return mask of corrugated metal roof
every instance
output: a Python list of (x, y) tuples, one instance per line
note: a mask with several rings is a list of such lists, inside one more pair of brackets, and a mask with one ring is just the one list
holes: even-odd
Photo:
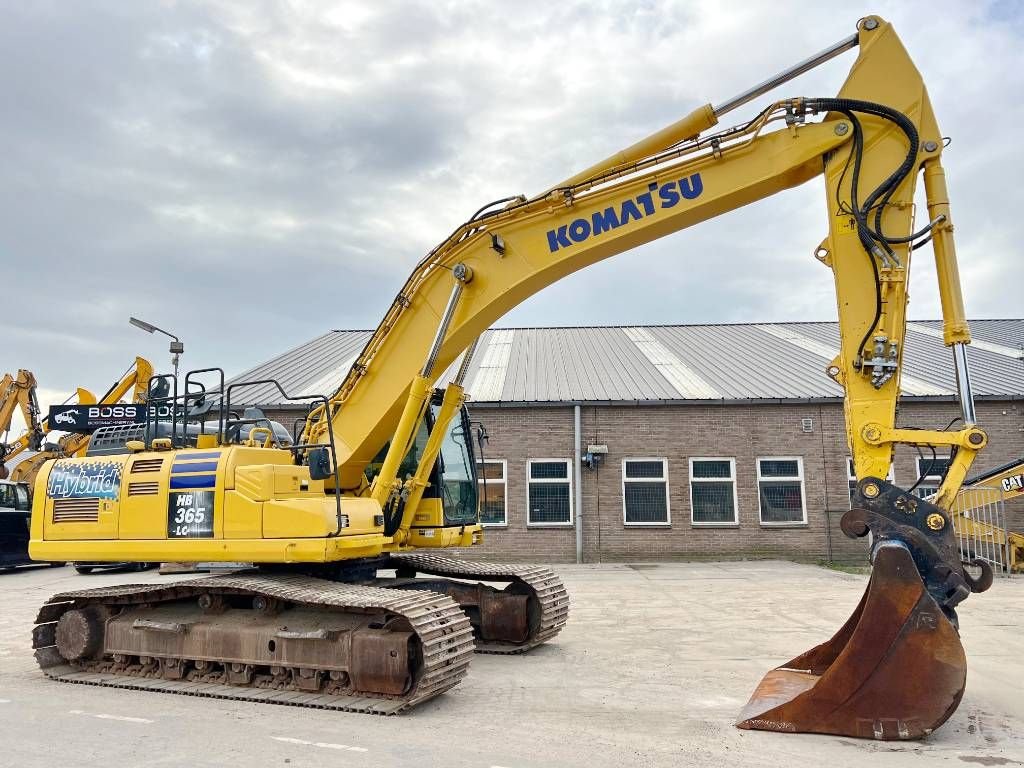
[[(799, 400), (841, 397), (841, 390), (823, 371), (840, 347), (837, 322), (797, 323), (491, 329), (484, 334), (470, 362), (466, 383), (471, 399), (481, 403), (510, 403)], [(331, 394), (371, 334), (367, 331), (332, 331), (233, 378), (233, 382), (276, 377), (289, 394)], [(972, 379), (977, 397), (1024, 398), (1024, 320), (972, 320), (972, 334), (979, 343), (968, 348)], [(909, 324), (904, 355), (904, 397), (952, 396), (956, 390), (951, 355), (941, 342), (941, 321), (916, 321)], [(232, 402), (280, 405), (281, 399), (271, 385), (256, 385), (233, 394)], [(455, 374), (457, 363), (442, 375), (446, 380)]]
[[(330, 394), (337, 388), (348, 369), (371, 335), (371, 331), (337, 331), (331, 331), (231, 378), (228, 384), (269, 379), (276, 379), (290, 397), (313, 394)], [(278, 404), (283, 401), (276, 388), (269, 383), (237, 388), (231, 395), (232, 403), (247, 404)]]

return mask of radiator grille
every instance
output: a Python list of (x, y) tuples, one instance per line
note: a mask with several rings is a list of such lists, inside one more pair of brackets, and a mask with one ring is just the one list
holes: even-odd
[(141, 473), (156, 472), (160, 470), (163, 462), (163, 458), (158, 458), (154, 459), (140, 459), (133, 462), (131, 472), (136, 473)]
[(129, 483), (128, 490), (128, 496), (150, 496), (157, 495), (159, 486), (157, 481), (140, 481)]
[(53, 511), (53, 523), (85, 523), (98, 521), (99, 503), (99, 498), (72, 498), (54, 500)]

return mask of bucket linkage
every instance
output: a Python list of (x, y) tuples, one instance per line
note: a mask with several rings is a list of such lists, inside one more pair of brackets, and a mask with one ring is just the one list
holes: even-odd
[(966, 660), (959, 636), (955, 606), (973, 592), (982, 592), (992, 584), (992, 569), (983, 560), (965, 563), (981, 572), (976, 578), (963, 567), (948, 512), (880, 479), (867, 477), (857, 484), (851, 509), (841, 520), (842, 531), (849, 537), (872, 535), (872, 574), (867, 588), (852, 616), (831, 639), (766, 674), (736, 721), (739, 728), (791, 732), (823, 733), (886, 740), (921, 739), (945, 722), (960, 702), (966, 682)]

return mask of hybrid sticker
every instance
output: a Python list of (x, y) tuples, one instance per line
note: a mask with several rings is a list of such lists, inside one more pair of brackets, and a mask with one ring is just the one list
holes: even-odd
[(213, 538), (213, 533), (214, 491), (189, 491), (187, 492), (170, 492), (168, 498), (168, 523), (167, 532), (168, 538)]
[[(703, 184), (699, 172), (688, 177), (659, 184), (654, 181), (647, 186), (649, 191), (592, 214), (591, 218), (580, 218), (547, 232), (548, 245), (551, 253), (615, 229), (632, 221), (655, 215), (657, 210), (673, 208), (681, 199), (690, 200), (698, 198), (703, 193)], [(653, 195), (657, 192), (657, 205)]]
[(97, 460), (57, 461), (48, 477), (47, 496), (54, 499), (91, 498), (118, 499), (120, 492), (122, 465), (116, 462)]

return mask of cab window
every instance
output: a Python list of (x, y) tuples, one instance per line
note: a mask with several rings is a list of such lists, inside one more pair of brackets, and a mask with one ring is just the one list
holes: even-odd
[[(453, 419), (441, 446), (440, 453), (429, 478), (429, 484), (422, 495), (424, 499), (441, 498), (446, 525), (467, 525), (477, 522), (478, 495), (468, 413), (464, 407)], [(400, 464), (398, 479), (403, 480), (415, 473), (419, 460), (423, 453), (430, 432), (433, 428), (439, 407), (435, 404), (431, 406), (410, 449)], [(372, 482), (379, 473), (390, 444), (386, 443), (366, 468), (365, 473), (368, 482)]]
[(439, 468), (442, 474), (441, 486), (443, 490), (442, 499), (446, 524), (453, 525), (473, 524), (477, 521), (478, 505), (478, 494), (468, 415), (464, 407), (453, 419), (449, 430), (442, 443), (440, 454)]

